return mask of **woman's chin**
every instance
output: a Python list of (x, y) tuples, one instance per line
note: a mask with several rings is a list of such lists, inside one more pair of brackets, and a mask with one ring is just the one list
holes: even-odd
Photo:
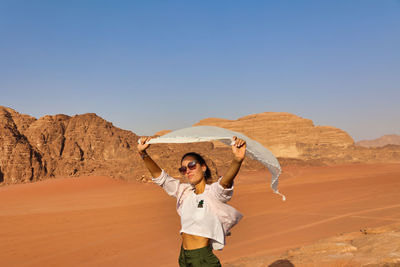
[(201, 179), (197, 179), (194, 177), (188, 177), (188, 180), (189, 184), (193, 185), (193, 186), (197, 184), (201, 181)]

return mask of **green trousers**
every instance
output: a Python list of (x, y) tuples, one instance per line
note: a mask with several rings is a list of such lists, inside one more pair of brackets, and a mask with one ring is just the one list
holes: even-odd
[(181, 247), (181, 249), (179, 259), (179, 266), (182, 267), (221, 267), (220, 261), (219, 260), (215, 255), (212, 250), (211, 246), (207, 246), (199, 249), (190, 250), (186, 250)]

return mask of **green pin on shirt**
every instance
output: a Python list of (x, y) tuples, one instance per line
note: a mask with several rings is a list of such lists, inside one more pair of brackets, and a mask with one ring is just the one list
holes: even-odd
[(204, 200), (201, 200), (198, 204), (198, 208), (203, 208)]

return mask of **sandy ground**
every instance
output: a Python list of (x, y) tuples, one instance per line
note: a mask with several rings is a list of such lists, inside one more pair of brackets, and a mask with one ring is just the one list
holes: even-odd
[[(180, 246), (179, 219), (176, 213), (174, 199), (168, 196), (155, 184), (129, 183), (105, 177), (81, 177), (77, 178), (61, 178), (30, 184), (0, 187), (0, 266), (176, 266)], [(344, 232), (358, 231), (363, 228), (381, 226), (400, 222), (400, 164), (380, 164), (376, 165), (348, 165), (329, 167), (285, 167), (280, 184), (280, 190), (289, 198), (284, 202), (270, 190), (266, 171), (240, 174), (235, 185), (235, 194), (230, 204), (242, 212), (245, 216), (232, 232), (223, 251), (216, 252), (222, 263), (231, 262), (238, 258), (260, 255), (278, 255), (289, 249)]]

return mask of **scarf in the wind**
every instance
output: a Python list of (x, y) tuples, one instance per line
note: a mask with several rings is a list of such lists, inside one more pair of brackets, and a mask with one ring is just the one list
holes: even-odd
[(287, 198), (278, 191), (278, 179), (281, 172), (281, 168), (279, 162), (272, 153), (258, 142), (251, 139), (240, 133), (228, 130), (223, 128), (211, 126), (196, 126), (177, 130), (156, 138), (151, 139), (148, 143), (150, 144), (165, 143), (185, 143), (204, 142), (218, 140), (227, 145), (233, 145), (233, 136), (235, 136), (246, 141), (247, 146), (246, 149), (246, 154), (252, 158), (260, 162), (267, 167), (271, 174), (271, 187), (273, 192), (282, 196), (283, 202)]

